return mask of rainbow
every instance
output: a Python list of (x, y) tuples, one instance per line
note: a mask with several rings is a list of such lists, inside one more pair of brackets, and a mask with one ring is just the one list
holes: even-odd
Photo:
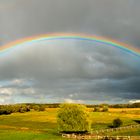
[(46, 34), (34, 36), (29, 37), (20, 39), (7, 44), (0, 47), (0, 53), (6, 52), (7, 51), (13, 48), (18, 47), (22, 45), (26, 45), (34, 43), (43, 41), (48, 40), (55, 40), (74, 39), (79, 40), (92, 41), (100, 43), (114, 47), (118, 48), (132, 54), (140, 57), (140, 49), (136, 48), (124, 43), (116, 41), (116, 40), (106, 38), (97, 36), (95, 35), (82, 34), (72, 33), (53, 33), (49, 34)]

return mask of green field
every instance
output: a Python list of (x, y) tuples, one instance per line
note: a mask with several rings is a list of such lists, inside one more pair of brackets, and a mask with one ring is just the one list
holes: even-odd
[[(51, 108), (47, 108), (46, 111), (40, 112), (33, 111), (25, 113), (14, 113), (10, 115), (1, 115), (0, 118), (0, 140), (66, 140), (60, 136), (58, 133), (57, 128), (56, 118), (58, 109)], [(113, 119), (118, 117), (122, 119), (123, 121), (123, 126), (131, 125), (134, 124), (138, 124), (133, 120), (140, 120), (140, 109), (110, 109), (109, 112), (94, 112), (93, 113), (91, 109), (89, 109), (90, 113), (91, 113), (92, 127), (93, 130), (97, 130), (104, 129), (108, 128), (109, 125), (111, 125)], [(140, 129), (136, 128), (138, 129), (125, 130), (120, 132), (113, 132), (109, 134), (111, 135), (135, 135), (140, 136)]]

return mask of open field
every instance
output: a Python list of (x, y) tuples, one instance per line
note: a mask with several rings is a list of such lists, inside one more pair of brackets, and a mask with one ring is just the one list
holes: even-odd
[[(40, 112), (35, 112), (35, 111), (24, 113), (14, 113), (10, 115), (1, 115), (0, 118), (0, 140), (66, 140), (60, 136), (58, 133), (57, 129), (56, 118), (58, 109), (56, 108), (47, 108), (46, 111)], [(118, 117), (122, 119), (123, 121), (123, 126), (133, 125), (138, 124), (134, 121), (136, 120), (140, 120), (140, 108), (126, 109), (115, 109), (111, 108), (113, 109), (109, 109), (109, 112), (92, 112), (92, 109), (89, 109), (90, 113), (91, 113), (92, 127), (93, 130), (107, 129), (109, 125), (111, 125), (113, 119)], [(135, 128), (137, 129), (126, 130), (119, 132), (113, 132), (108, 135), (135, 135), (140, 136), (140, 128)]]

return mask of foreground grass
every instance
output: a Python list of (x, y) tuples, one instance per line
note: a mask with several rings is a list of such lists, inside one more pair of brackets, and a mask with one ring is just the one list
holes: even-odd
[[(56, 117), (58, 109), (49, 108), (45, 110), (47, 111), (41, 112), (34, 112), (20, 113), (16, 113), (9, 115), (1, 115), (0, 118), (0, 140), (12, 140), (10, 139), (17, 140), (65, 140), (65, 139), (60, 137), (62, 136), (58, 134), (56, 121)], [(109, 125), (111, 125), (113, 119), (118, 118), (118, 117), (122, 119), (124, 123), (123, 122), (123, 126), (131, 125), (137, 123), (133, 120), (138, 120), (140, 115), (140, 109), (117, 109), (110, 109), (109, 112), (93, 112), (90, 108), (92, 123), (93, 121), (92, 128), (93, 130), (97, 130), (104, 129), (108, 128)], [(109, 134), (111, 135), (136, 135), (140, 136), (140, 129), (133, 129), (129, 130), (128, 130), (120, 132), (113, 132)]]
[(119, 136), (117, 135), (122, 136), (140, 136), (140, 129), (132, 129), (130, 130), (125, 130), (121, 131), (118, 133), (119, 132), (106, 133), (106, 135), (107, 135), (110, 136), (108, 135)]
[(1, 130), (0, 133), (0, 140), (67, 140), (63, 138), (60, 138), (62, 137), (56, 134), (50, 133), (42, 133), (30, 132), (20, 131), (16, 131), (10, 130), (12, 131), (7, 130), (3, 131), (5, 130)]

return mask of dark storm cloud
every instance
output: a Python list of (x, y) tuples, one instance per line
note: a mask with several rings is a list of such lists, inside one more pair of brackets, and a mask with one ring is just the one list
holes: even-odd
[(116, 0), (92, 0), (94, 1), (88, 0), (85, 3), (85, 0), (61, 0), (57, 1), (53, 0), (31, 0), (27, 1), (21, 0), (13, 0), (9, 1), (1, 0), (0, 15), (1, 21), (0, 32), (1, 36), (3, 42), (5, 43), (10, 40), (14, 40), (14, 39), (23, 37), (24, 36), (29, 36), (37, 34), (52, 32), (81, 32), (94, 34), (106, 36), (110, 37), (124, 41), (129, 42), (137, 46), (140, 44), (139, 40), (139, 36), (140, 28), (139, 29), (140, 20), (139, 16), (140, 8), (139, 10), (140, 1), (136, 0), (135, 1), (127, 0), (122, 0), (124, 1), (119, 0), (115, 1)]
[[(4, 92), (11, 93), (7, 95), (12, 98), (8, 99), (9, 100), (14, 98), (14, 102), (24, 100), (32, 102), (38, 101), (39, 102), (51, 101), (56, 102), (66, 100), (70, 101), (75, 100), (80, 102), (83, 101), (89, 102), (92, 99), (100, 100), (100, 102), (110, 100), (110, 102), (114, 102), (114, 100), (121, 100), (137, 99), (139, 96), (140, 87), (139, 89), (140, 77), (140, 61), (136, 56), (132, 56), (125, 52), (122, 52), (118, 49), (111, 48), (107, 46), (102, 46), (102, 44), (93, 43), (89, 44), (82, 41), (77, 41), (59, 40), (61, 41), (47, 42), (37, 44), (33, 44), (29, 46), (24, 46), (18, 49), (16, 49), (2, 56), (0, 62), (0, 70), (1, 80), (3, 80), (3, 84), (1, 84), (1, 91), (2, 97)], [(5, 79), (9, 79), (9, 82), (4, 81)], [(128, 64), (126, 61), (127, 58)]]
[[(94, 101), (95, 102), (104, 102), (104, 101), (112, 103), (119, 102), (126, 102), (132, 99), (134, 100), (140, 98), (140, 58), (132, 55), (121, 50), (113, 48), (103, 44), (94, 43), (90, 43), (82, 41), (68, 41), (56, 41), (37, 44), (33, 44), (30, 46), (25, 46), (12, 50), (6, 54), (0, 56), (0, 103), (31, 102), (45, 102), (74, 101), (80, 102), (84, 101), (87, 103)], [(140, 1), (124, 0), (79, 0), (27, 0), (29, 1), (21, 0), (13, 0), (9, 1), (5, 0), (0, 0), (0, 45), (5, 44), (10, 41), (13, 41), (19, 38), (52, 32), (79, 32), (100, 35), (113, 38), (131, 44), (135, 47), (140, 47), (140, 20), (139, 11)]]

